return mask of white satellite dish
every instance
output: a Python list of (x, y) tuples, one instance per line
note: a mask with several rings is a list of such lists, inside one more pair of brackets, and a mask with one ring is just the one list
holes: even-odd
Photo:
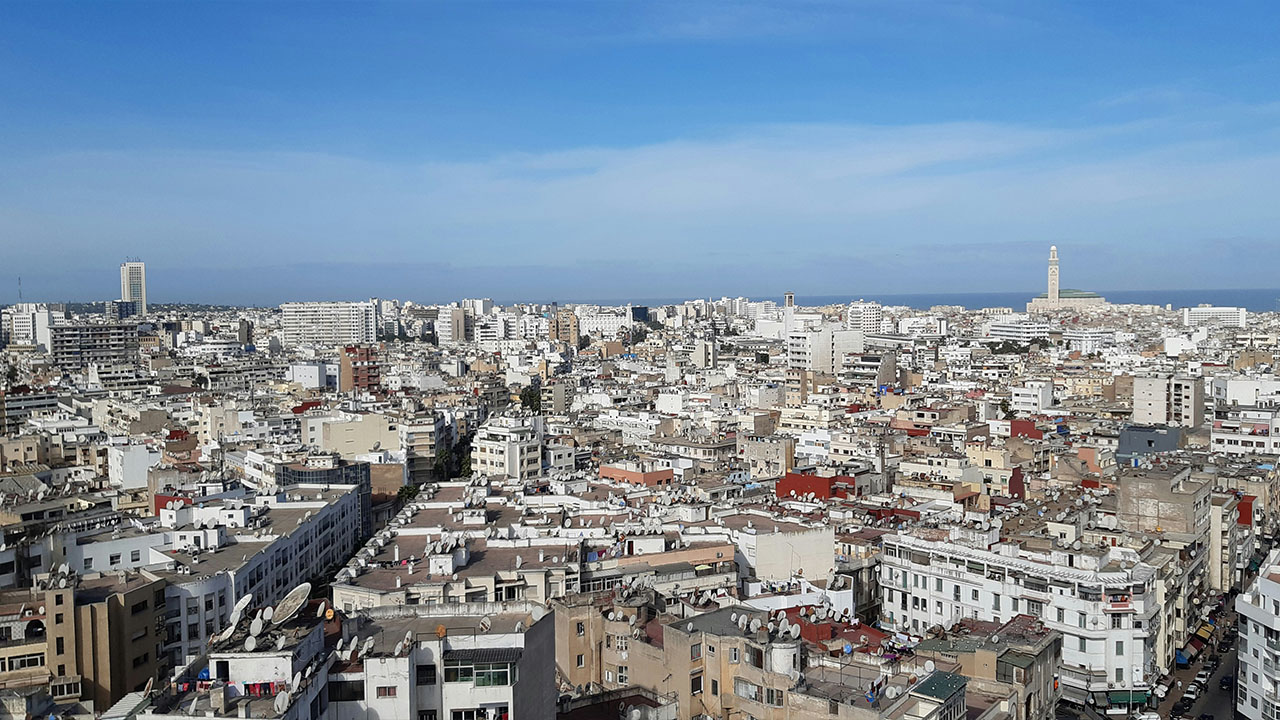
[(491, 620), (489, 616), (485, 616), (480, 619), (479, 626), (480, 632), (486, 633), (490, 630), (491, 626)]
[(936, 667), (935, 663), (931, 660), (926, 660), (924, 667), (926, 671), (932, 673)]
[(269, 622), (274, 616), (275, 612), (273, 606), (268, 606), (263, 609), (262, 616), (263, 622)]
[(274, 615), (276, 625), (281, 624), (293, 617), (306, 602), (311, 590), (310, 582), (304, 582), (290, 591), (278, 605)]
[(278, 651), (283, 650), (284, 647), (287, 641), (286, 637), (284, 635), (280, 635), (276, 640), (275, 645), (275, 650)]
[(251, 636), (255, 637), (261, 633), (263, 629), (263, 622), (260, 618), (256, 618), (250, 622), (249, 632)]
[(257, 642), (256, 637), (252, 636), (245, 639), (244, 646), (244, 650), (247, 652), (254, 652), (257, 646)]
[(253, 599), (253, 593), (248, 593), (238, 600), (233, 607), (233, 612), (243, 612), (251, 603)]
[(274, 701), (274, 709), (277, 714), (280, 715), (284, 714), (288, 709), (290, 705), (290, 694), (287, 690), (279, 692)]
[(797, 624), (791, 626), (790, 633), (793, 639), (799, 638), (801, 631), (801, 627)]

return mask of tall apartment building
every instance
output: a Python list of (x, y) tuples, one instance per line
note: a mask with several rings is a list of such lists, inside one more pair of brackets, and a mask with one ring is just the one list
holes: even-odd
[(1239, 615), (1238, 661), (1235, 711), (1237, 716), (1251, 720), (1262, 720), (1280, 717), (1280, 548), (1271, 551), (1256, 578), (1235, 600), (1235, 609)]
[(17, 345), (31, 345), (48, 349), (50, 342), (50, 327), (58, 319), (65, 318), (65, 312), (55, 313), (49, 305), (41, 303), (17, 303), (0, 311), (0, 333), (4, 338), (4, 344)]
[(549, 339), (554, 342), (563, 342), (572, 346), (576, 347), (580, 339), (579, 317), (570, 309), (561, 309), (551, 318), (548, 329)]
[(880, 332), (883, 315), (883, 309), (879, 303), (859, 301), (851, 303), (847, 308), (845, 327), (852, 330), (860, 330), (866, 333), (876, 333)]
[(374, 343), (377, 338), (377, 306), (371, 302), (294, 302), (281, 304), (283, 341), (290, 346), (309, 344), (321, 346), (334, 346), (359, 343)]
[(1169, 425), (1192, 428), (1199, 427), (1203, 421), (1205, 412), (1205, 400), (1204, 383), (1200, 378), (1167, 374), (1134, 378), (1133, 422), (1140, 424)]
[(809, 370), (832, 375), (841, 368), (846, 355), (860, 353), (864, 350), (864, 332), (857, 330), (846, 330), (836, 329), (828, 326), (794, 330), (787, 335), (787, 354), (788, 368), (795, 370)]
[(365, 392), (379, 389), (382, 384), (381, 344), (359, 344), (343, 346), (339, 358), (338, 391), (343, 392)]
[(1193, 308), (1182, 308), (1181, 312), (1183, 325), (1189, 327), (1207, 325), (1217, 325), (1227, 327), (1245, 328), (1247, 319), (1247, 309), (1242, 307), (1218, 307), (1203, 305)]
[(49, 351), (52, 356), (54, 364), (63, 369), (77, 369), (95, 365), (132, 365), (138, 362), (139, 336), (137, 324), (128, 322), (77, 322), (49, 326)]
[(121, 301), (136, 303), (137, 314), (143, 315), (147, 314), (147, 296), (145, 263), (138, 261), (129, 261), (121, 264), (120, 269)]

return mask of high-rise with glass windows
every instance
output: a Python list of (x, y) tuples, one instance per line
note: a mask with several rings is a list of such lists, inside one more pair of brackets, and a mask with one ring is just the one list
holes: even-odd
[(120, 301), (136, 302), (137, 314), (144, 316), (147, 312), (147, 303), (145, 263), (138, 261), (130, 261), (121, 264), (120, 269), (121, 290)]

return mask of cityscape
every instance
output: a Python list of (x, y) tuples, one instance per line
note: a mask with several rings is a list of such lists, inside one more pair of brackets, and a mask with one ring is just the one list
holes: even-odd
[(1280, 720), (1280, 303), (1275, 178), (1280, 175), (1280, 5), (858, 0), (203, 2), (0, 2), (0, 720)]

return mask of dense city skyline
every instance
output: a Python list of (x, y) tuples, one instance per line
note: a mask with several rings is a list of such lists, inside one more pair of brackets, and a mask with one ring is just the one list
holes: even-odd
[[(1083, 287), (1129, 289), (1245, 288), (1274, 286), (1269, 267), (1248, 259), (1276, 247), (1277, 208), (1269, 188), (1280, 167), (1280, 143), (1275, 136), (1277, 52), (1264, 31), (1277, 20), (1274, 5), (1167, 6), (1157, 15), (1138, 5), (1029, 6), (1025, 4), (443, 4), (312, 5), (303, 23), (283, 8), (265, 5), (9, 4), (5, 9), (0, 129), (0, 229), (6, 257), (0, 300), (20, 274), (30, 297), (88, 300), (97, 268), (130, 254), (148, 259), (157, 293), (194, 302), (273, 303), (335, 287), (345, 297), (414, 294), (421, 284), (438, 288), (426, 298), (466, 295), (585, 299), (775, 293), (783, 285), (819, 294), (912, 292), (911, 284), (945, 292), (1030, 289), (1048, 243), (1073, 249), (1063, 268)], [(56, 268), (45, 263), (49, 247), (61, 252)]]

